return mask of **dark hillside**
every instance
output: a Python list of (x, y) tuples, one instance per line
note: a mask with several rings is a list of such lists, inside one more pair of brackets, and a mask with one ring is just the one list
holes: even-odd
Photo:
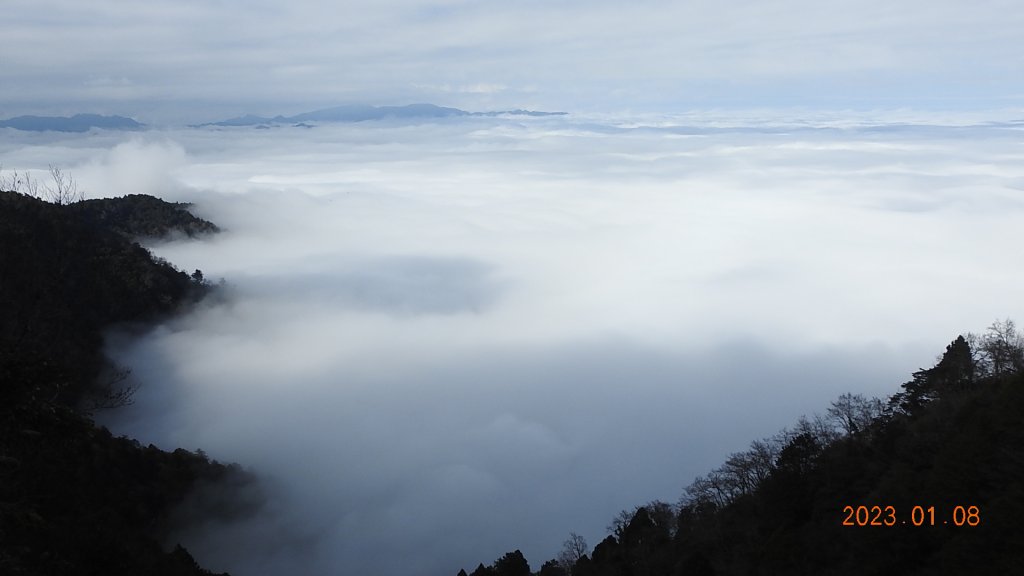
[[(934, 367), (918, 371), (887, 403), (848, 393), (833, 402), (826, 415), (800, 421), (797, 426), (770, 438), (753, 442), (749, 450), (731, 455), (722, 466), (689, 484), (678, 504), (653, 502), (622, 513), (613, 523), (613, 533), (590, 550), (573, 534), (560, 557), (543, 564), (539, 574), (553, 576), (766, 575), (834, 575), (899, 574), (903, 575), (1024, 574), (1024, 391), (1024, 340), (1011, 321), (997, 322), (982, 336), (957, 337)], [(502, 561), (475, 569), (473, 576), (499, 576), (505, 573)]]
[(112, 374), (102, 354), (102, 330), (115, 323), (151, 323), (201, 298), (209, 289), (198, 274), (191, 276), (159, 260), (129, 238), (153, 231), (211, 230), (181, 216), (179, 208), (161, 209), (158, 200), (141, 197), (58, 205), (13, 192), (0, 192), (0, 574), (205, 574), (182, 548), (166, 553), (157, 543), (172, 508), (197, 487), (212, 482), (246, 482), (245, 473), (183, 450), (168, 453), (111, 435), (79, 410), (85, 402), (123, 402), (131, 399), (110, 382), (96, 381), (101, 374)]
[[(60, 206), (17, 193), (0, 193), (0, 311), (0, 375), (4, 384), (0, 397), (7, 398), (29, 393), (43, 397), (57, 397), (66, 404), (76, 403), (93, 384), (104, 362), (100, 353), (102, 329), (114, 323), (151, 321), (201, 297), (208, 288), (187, 274), (153, 258), (147, 250), (124, 236), (138, 234), (140, 230), (170, 230), (181, 218), (178, 210), (162, 213), (152, 210), (150, 202), (136, 202), (137, 197)], [(174, 216), (170, 222), (160, 220), (162, 215)], [(119, 215), (116, 226), (109, 225)]]
[(130, 238), (144, 237), (151, 238), (161, 238), (176, 234), (182, 234), (191, 238), (219, 232), (219, 228), (212, 223), (196, 217), (187, 211), (189, 204), (171, 203), (149, 195), (130, 195), (120, 198), (98, 199), (89, 199), (70, 205), (71, 212), (94, 227), (118, 232)]

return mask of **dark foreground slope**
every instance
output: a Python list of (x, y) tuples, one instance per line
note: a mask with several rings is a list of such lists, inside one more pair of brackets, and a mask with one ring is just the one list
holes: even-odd
[(209, 290), (198, 274), (191, 276), (155, 258), (131, 238), (159, 231), (215, 230), (214, 226), (180, 213), (180, 207), (149, 197), (132, 197), (60, 206), (12, 192), (0, 192), (0, 574), (17, 574), (145, 574), (186, 575), (205, 574), (183, 548), (165, 552), (159, 545), (174, 506), (200, 487), (217, 483), (245, 481), (245, 475), (235, 468), (209, 461), (204, 455), (181, 450), (169, 453), (115, 436), (93, 424), (84, 408), (131, 400), (118, 385), (119, 368), (110, 366), (102, 354), (102, 330), (113, 324), (152, 322), (196, 301)]
[[(549, 576), (761, 575), (836, 575), (899, 574), (903, 575), (1024, 574), (1024, 341), (1011, 322), (996, 322), (986, 335), (954, 339), (936, 366), (916, 372), (887, 403), (847, 393), (835, 401), (824, 416), (801, 420), (796, 427), (752, 444), (749, 450), (731, 455), (721, 467), (692, 482), (676, 505), (655, 501), (622, 513), (612, 522), (613, 533), (591, 549), (574, 534), (559, 557), (544, 564), (538, 573)], [(528, 576), (531, 568), (517, 550), (488, 566), (478, 565), (473, 576)]]

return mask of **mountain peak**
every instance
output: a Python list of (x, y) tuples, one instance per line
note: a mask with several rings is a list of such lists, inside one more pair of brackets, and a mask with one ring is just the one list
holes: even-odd
[(335, 106), (289, 116), (278, 116), (271, 118), (253, 115), (246, 115), (217, 122), (206, 123), (199, 126), (237, 127), (242, 126), (264, 126), (272, 124), (297, 124), (311, 122), (360, 122), (380, 120), (404, 120), (433, 119), (474, 116), (491, 116), (512, 115), (535, 116), (564, 115), (564, 112), (542, 112), (519, 109), (504, 111), (480, 112), (470, 112), (456, 108), (427, 103), (414, 103), (400, 106), (378, 106), (354, 104)]
[(0, 121), (0, 128), (6, 127), (24, 131), (86, 132), (94, 128), (116, 130), (136, 130), (144, 128), (144, 125), (124, 116), (79, 113), (69, 117), (65, 116), (44, 116), (24, 115)]

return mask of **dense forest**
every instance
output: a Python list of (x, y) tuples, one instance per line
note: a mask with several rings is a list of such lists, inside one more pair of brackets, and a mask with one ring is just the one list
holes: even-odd
[[(995, 322), (984, 335), (959, 336), (951, 342), (935, 366), (917, 371), (887, 402), (847, 393), (835, 400), (824, 415), (801, 419), (795, 426), (767, 439), (754, 441), (746, 451), (733, 454), (720, 467), (688, 484), (677, 503), (652, 502), (618, 514), (609, 528), (612, 533), (590, 549), (584, 539), (571, 533), (558, 557), (544, 562), (536, 573), (542, 576), (764, 575), (777, 574), (838, 575), (887, 574), (1024, 574), (1024, 377), (1024, 341), (1011, 320)], [(528, 576), (532, 569), (518, 549), (487, 565), (479, 564), (470, 576)]]
[[(161, 542), (173, 525), (173, 509), (205, 485), (252, 481), (238, 466), (225, 466), (183, 449), (167, 452), (113, 435), (92, 422), (91, 412), (131, 402), (132, 389), (125, 384), (126, 369), (111, 365), (102, 354), (103, 330), (113, 325), (146, 325), (179, 311), (201, 299), (213, 289), (197, 270), (190, 275), (156, 258), (135, 240), (178, 233), (190, 237), (217, 231), (216, 227), (189, 214), (182, 206), (143, 196), (98, 200), (76, 199), (69, 180), (56, 180), (48, 200), (12, 191), (0, 192), (0, 575), (156, 574), (169, 576), (206, 574), (181, 546), (166, 551)], [(227, 515), (244, 513), (245, 503), (224, 502), (212, 512)]]

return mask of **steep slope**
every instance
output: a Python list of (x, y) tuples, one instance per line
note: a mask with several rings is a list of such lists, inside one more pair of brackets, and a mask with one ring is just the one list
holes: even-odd
[[(222, 482), (245, 483), (249, 480), (241, 470), (209, 461), (204, 455), (180, 450), (169, 453), (112, 435), (95, 425), (81, 407), (130, 400), (114, 381), (100, 379), (113, 372), (102, 354), (102, 329), (114, 323), (142, 323), (161, 318), (202, 297), (210, 288), (199, 280), (160, 261), (128, 237), (143, 233), (181, 229), (178, 214), (154, 208), (156, 199), (134, 198), (60, 206), (12, 192), (0, 192), (0, 483), (0, 574), (147, 574), (188, 575), (205, 574), (182, 548), (165, 553), (159, 544), (174, 506), (199, 486)], [(186, 229), (211, 229), (212, 224), (184, 219)], [(226, 513), (241, 513), (243, 504), (227, 503)]]

